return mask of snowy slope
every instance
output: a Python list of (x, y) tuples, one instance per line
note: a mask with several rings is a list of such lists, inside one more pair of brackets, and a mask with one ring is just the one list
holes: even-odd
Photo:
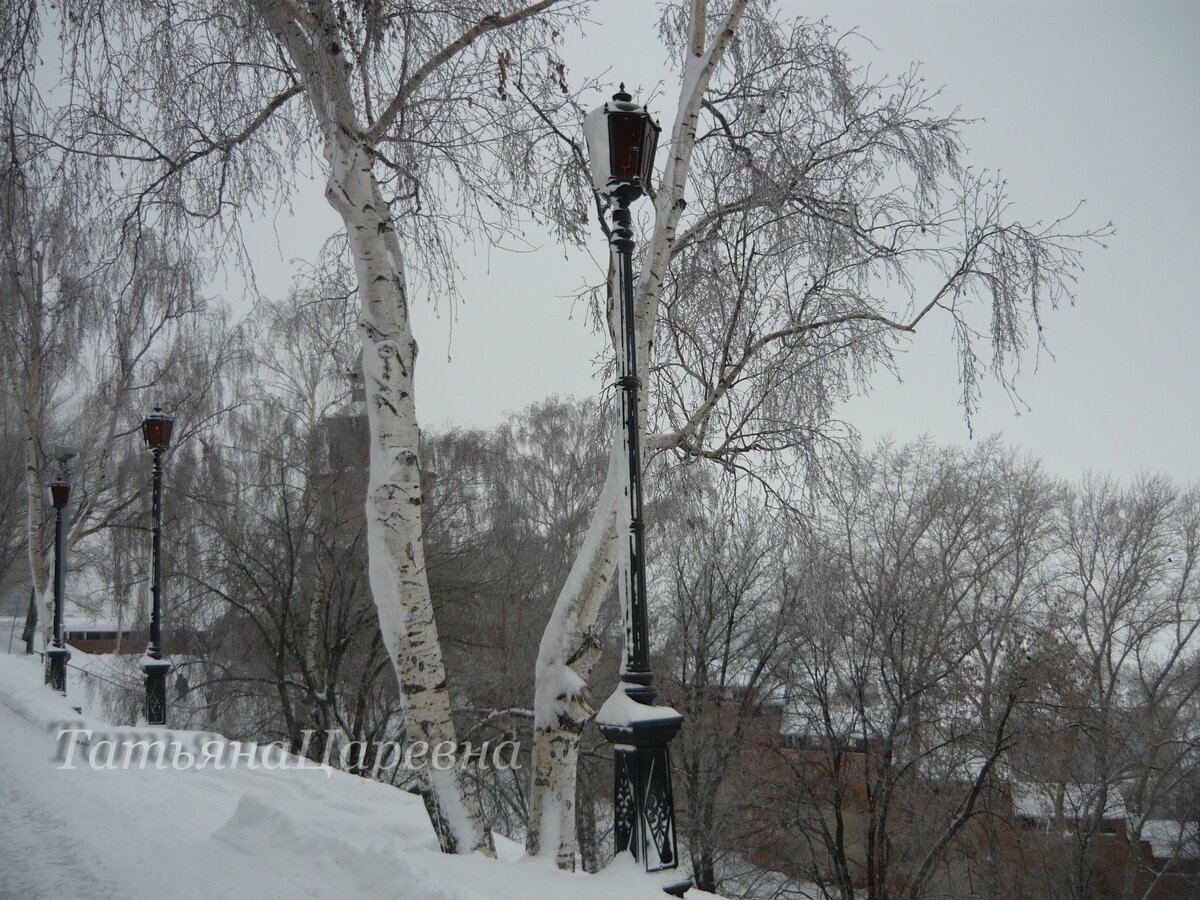
[[(74, 769), (62, 769), (55, 736), (62, 723), (82, 721), (66, 701), (45, 688), (37, 659), (0, 654), (0, 897), (76, 896), (115, 898), (160, 893), (179, 898), (253, 898), (351, 897), (480, 900), (486, 898), (663, 899), (661, 889), (626, 856), (598, 876), (561, 873), (546, 861), (523, 858), (518, 846), (500, 838), (500, 860), (440, 854), (420, 800), (386, 785), (328, 770), (265, 769), (95, 769), (77, 755)], [(86, 720), (85, 726), (108, 732), (133, 732)], [(174, 732), (192, 747), (196, 733)], [(689, 898), (711, 897), (693, 890)]]

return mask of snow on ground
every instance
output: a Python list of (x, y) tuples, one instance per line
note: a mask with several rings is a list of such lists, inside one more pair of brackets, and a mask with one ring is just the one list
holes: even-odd
[[(499, 859), (440, 854), (420, 799), (389, 786), (327, 769), (298, 769), (230, 768), (94, 768), (87, 763), (86, 748), (77, 748), (72, 768), (64, 768), (57, 733), (63, 727), (93, 728), (97, 733), (148, 736), (149, 729), (116, 728), (77, 715), (68, 701), (45, 687), (38, 658), (0, 654), (0, 897), (84, 896), (104, 899), (159, 894), (183, 898), (240, 898), (366, 897), (423, 900), (491, 900), (495, 898), (570, 898), (574, 900), (662, 900), (661, 886), (626, 856), (599, 875), (561, 873), (547, 861), (523, 857), (520, 847), (499, 837)], [(193, 748), (211, 737), (193, 731), (158, 732)], [(713, 896), (691, 890), (693, 900)]]

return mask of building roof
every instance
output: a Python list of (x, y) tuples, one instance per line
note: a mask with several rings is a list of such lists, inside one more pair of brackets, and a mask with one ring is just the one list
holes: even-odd
[(82, 618), (74, 618), (64, 621), (63, 626), (64, 631), (69, 632), (91, 631), (114, 632), (123, 632), (127, 634), (134, 630), (131, 623), (120, 623), (115, 619), (94, 618), (90, 619)]
[(1102, 790), (1103, 785), (1083, 784), (1071, 784), (1061, 785), (1050, 783), (1014, 782), (1011, 787), (1014, 811), (1018, 815), (1025, 818), (1043, 820), (1054, 820), (1056, 813), (1056, 798), (1062, 789), (1062, 815), (1068, 821), (1075, 821), (1094, 816), (1103, 797), (1104, 808), (1101, 820), (1127, 819), (1127, 811), (1123, 797), (1117, 787), (1109, 787), (1106, 793)]
[(1197, 823), (1161, 819), (1145, 821), (1141, 830), (1141, 839), (1150, 843), (1153, 856), (1160, 859), (1178, 858), (1185, 859), (1200, 859), (1200, 827)]

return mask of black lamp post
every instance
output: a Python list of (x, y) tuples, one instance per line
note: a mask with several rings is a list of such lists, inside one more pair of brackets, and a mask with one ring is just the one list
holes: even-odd
[[(642, 195), (649, 185), (660, 128), (645, 109), (634, 102), (623, 86), (613, 99), (588, 115), (584, 124), (595, 190), (614, 203), (610, 244), (617, 260), (618, 301), (615, 305), (619, 348), (617, 386), (620, 391), (623, 441), (626, 463), (627, 543), (621, 555), (620, 591), (622, 600), (625, 638), (620, 684), (597, 715), (597, 723), (607, 740), (614, 745), (614, 833), (617, 854), (628, 850), (651, 872), (678, 868), (678, 859), (668, 743), (683, 724), (681, 715), (671, 708), (653, 706), (656, 695), (649, 656), (641, 459), (639, 436), (639, 382), (633, 294), (631, 203)], [(686, 881), (666, 887), (669, 893), (682, 894), (691, 884)]]
[(68, 503), (70, 494), (68, 462), (75, 452), (63, 448), (57, 454), (60, 465), (59, 471), (50, 485), (51, 500), (55, 509), (54, 574), (53, 588), (54, 610), (52, 645), (47, 651), (46, 679), (52, 689), (65, 695), (67, 664), (71, 655), (64, 642), (63, 609), (65, 602), (65, 563), (64, 510)]
[(153, 526), (152, 549), (152, 608), (149, 643), (141, 665), (145, 675), (147, 724), (165, 726), (167, 701), (166, 692), (166, 675), (171, 667), (170, 662), (162, 658), (161, 618), (162, 614), (161, 565), (162, 454), (169, 448), (174, 419), (162, 413), (161, 408), (156, 407), (154, 413), (146, 417), (142, 424), (142, 431), (146, 446), (153, 452), (153, 485), (152, 506)]

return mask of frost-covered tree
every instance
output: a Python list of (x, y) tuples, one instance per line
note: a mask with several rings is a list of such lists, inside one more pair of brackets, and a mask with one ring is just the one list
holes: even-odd
[(698, 490), (668, 526), (658, 570), (664, 602), (659, 630), (665, 632), (661, 674), (666, 701), (685, 716), (684, 728), (672, 744), (681, 843), (687, 848), (691, 874), (699, 889), (731, 895), (734, 880), (747, 878), (746, 849), (753, 846), (756, 823), (751, 799), (760, 775), (752, 762), (760, 740), (773, 738), (779, 722), (771, 713), (781, 699), (775, 665), (794, 601), (788, 570), (793, 563), (787, 522), (767, 511), (764, 504), (730, 491), (731, 497)]
[[(113, 525), (145, 490), (144, 480), (118, 481), (112, 477), (121, 459), (136, 452), (140, 419), (157, 403), (184, 416), (177, 432), (183, 439), (214, 396), (214, 376), (227, 361), (220, 335), (224, 325), (221, 308), (210, 305), (198, 294), (194, 262), (167, 245), (153, 232), (142, 233), (123, 244), (112, 240), (111, 218), (85, 209), (74, 198), (80, 186), (57, 166), (45, 143), (27, 135), (32, 121), (10, 105), (5, 158), (0, 166), (0, 235), (3, 270), (0, 274), (0, 344), (8, 393), (18, 413), (25, 475), (26, 527), (31, 581), (42, 605), (40, 620), (47, 634), (51, 623), (48, 548), (53, 517), (44, 497), (55, 444), (71, 445), (80, 455), (71, 463), (73, 488), (68, 515), (67, 550)], [(35, 609), (26, 630), (34, 628)]]
[[(978, 842), (974, 823), (995, 816), (997, 776), (1014, 742), (1013, 710), (1031, 697), (1019, 652), (1023, 622), (988, 614), (1010, 582), (1009, 566), (1018, 555), (1036, 555), (1049, 513), (1017, 517), (1007, 514), (1023, 483), (1010, 476), (1018, 460), (991, 441), (970, 454), (921, 443), (899, 449), (888, 447), (847, 463), (832, 484), (792, 569), (796, 601), (789, 611), (780, 676), (786, 693), (785, 725), (794, 747), (774, 752), (776, 761), (759, 797), (761, 826), (793, 877), (819, 884), (827, 897), (920, 897), (937, 890), (958, 894), (959, 865), (946, 862), (958, 852), (971, 856)], [(989, 681), (980, 678), (972, 657), (998, 643), (1003, 659)], [(985, 683), (990, 697), (978, 697)]]
[[(467, 230), (495, 237), (524, 212), (545, 217), (565, 240), (579, 239), (588, 196), (576, 118), (556, 41), (583, 5), (569, 0), (416, 3), (394, 0), (365, 5), (341, 0), (196, 0), (110, 5), (90, 0), (50, 6), (69, 92), (41, 135), (95, 202), (116, 216), (118, 241), (127, 250), (151, 230), (171, 246), (242, 255), (236, 213), (286, 203), (299, 159), (315, 164), (342, 225), (356, 280), (371, 449), (367, 515), (371, 583), (387, 651), (406, 703), (409, 739), (457, 743), (424, 559), (424, 523), (408, 273), (448, 290), (455, 245)], [(680, 76), (636, 286), (638, 341), (645, 372), (646, 447), (685, 462), (710, 461), (775, 491), (783, 466), (816, 462), (839, 433), (831, 408), (931, 314), (951, 315), (959, 338), (964, 402), (969, 411), (983, 370), (1005, 377), (1038, 328), (1040, 309), (1067, 298), (1078, 246), (1060, 223), (1025, 226), (1012, 219), (1002, 185), (972, 173), (960, 163), (962, 120), (940, 115), (914, 72), (880, 83), (854, 68), (839, 38), (824, 24), (783, 21), (767, 0), (675, 0), (665, 5), (660, 33)], [(575, 855), (575, 776), (579, 732), (592, 713), (582, 691), (599, 654), (594, 631), (614, 566), (620, 489), (619, 436), (615, 434), (605, 486), (539, 648), (536, 670), (534, 766), (528, 848), (570, 864)], [(489, 849), (490, 840), (473, 795), (453, 772), (429, 772), (425, 799), (443, 850)], [(39, 6), (22, 4), (17, 42), (37, 40)], [(976, 352), (990, 344), (990, 367)], [(558, 201), (544, 204), (547, 181)]]
[(1059, 662), (1071, 674), (1056, 697), (1049, 697), (1044, 710), (1051, 724), (1044, 747), (1029, 747), (1033, 761), (1048, 749), (1059, 753), (1053, 762), (1058, 783), (1074, 785), (1078, 795), (1071, 864), (1073, 891), (1079, 896), (1095, 888), (1089, 857), (1100, 834), (1105, 812), (1114, 801), (1128, 809), (1130, 840), (1120, 897), (1140, 897), (1139, 881), (1157, 882), (1161, 876), (1140, 857), (1138, 842), (1150, 821), (1186, 822), (1196, 817), (1195, 806), (1188, 810), (1189, 787), (1200, 774), (1200, 676), (1200, 491), (1175, 486), (1167, 478), (1146, 476), (1125, 487), (1109, 479), (1089, 477), (1064, 500), (1059, 517), (1060, 553), (1056, 559), (1056, 577), (1048, 594), (1049, 616), (1068, 651)]
[[(1003, 182), (968, 168), (962, 160), (964, 119), (938, 112), (936, 93), (926, 88), (916, 69), (881, 81), (854, 65), (844, 41), (824, 22), (785, 20), (772, 4), (758, 0), (680, 0), (665, 4), (660, 28), (668, 61), (678, 73), (678, 86), (666, 95), (674, 117), (667, 126), (635, 287), (638, 349), (647, 378), (643, 385), (647, 452), (665, 452), (682, 462), (712, 462), (785, 503), (790, 471), (818, 472), (825, 450), (835, 449), (846, 433), (833, 408), (878, 369), (890, 367), (893, 351), (932, 315), (950, 316), (957, 341), (964, 408), (969, 417), (985, 372), (1007, 386), (1023, 351), (1040, 343), (1042, 311), (1070, 300), (1081, 245), (1099, 233), (1075, 233), (1061, 220), (1025, 224), (1014, 218)], [(592, 713), (581, 692), (598, 654), (590, 639), (615, 566), (622, 468), (613, 462), (586, 539), (560, 595), (538, 655), (533, 818), (527, 849), (554, 854), (563, 866), (574, 859), (574, 774), (578, 734)], [(576, 139), (563, 132), (579, 168), (585, 157)]]
[[(410, 739), (457, 745), (423, 557), (419, 437), (413, 385), (417, 346), (409, 324), (406, 265), (415, 258), (433, 278), (453, 269), (454, 222), (495, 235), (521, 213), (532, 176), (543, 168), (525, 105), (510, 101), (515, 83), (553, 109), (567, 90), (553, 47), (574, 4), (571, 0), (501, 1), (484, 9), (470, 0), (450, 0), (432, 6), (400, 0), (365, 5), (335, 0), (107, 4), (74, 0), (59, 6), (65, 70), (72, 96), (57, 118), (56, 140), (70, 161), (118, 190), (111, 204), (124, 210), (127, 228), (154, 227), (194, 246), (211, 236), (218, 251), (242, 251), (236, 228), (236, 209), (284, 203), (300, 159), (313, 160), (325, 178), (326, 197), (343, 220), (348, 251), (357, 277), (362, 364), (371, 437), (370, 485), (366, 502), (371, 584), (386, 647), (407, 706)], [(491, 849), (476, 801), (452, 770), (427, 769), (425, 799), (443, 850)]]
[(140, 447), (139, 420), (157, 404), (179, 415), (178, 440), (202, 425), (219, 399), (219, 376), (228, 361), (224, 309), (200, 296), (196, 261), (187, 245), (174, 244), (158, 230), (121, 220), (103, 190), (104, 177), (73, 164), (73, 155), (58, 142), (53, 99), (41, 87), (48, 82), (39, 71), (41, 11), (37, 3), (6, 4), (0, 16), (0, 359), (22, 444), (30, 580), (43, 608), (31, 603), (25, 637), (31, 646), (37, 619), (49, 630), (50, 513), (44, 495), (55, 444), (69, 445), (80, 454), (72, 461), (72, 496), (68, 510), (67, 550), (80, 549), (92, 537), (123, 521), (149, 486), (145, 478), (123, 476)]

